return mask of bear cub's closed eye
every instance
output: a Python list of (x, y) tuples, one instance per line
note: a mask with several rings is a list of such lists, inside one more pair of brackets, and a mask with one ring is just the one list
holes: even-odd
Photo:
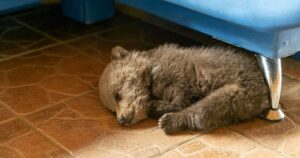
[(120, 94), (117, 92), (115, 93), (114, 94), (114, 98), (117, 103), (122, 99)]

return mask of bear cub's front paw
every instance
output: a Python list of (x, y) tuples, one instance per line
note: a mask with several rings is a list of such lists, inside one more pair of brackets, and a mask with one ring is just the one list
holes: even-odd
[(165, 114), (160, 118), (158, 122), (158, 126), (167, 134), (171, 134), (179, 131), (182, 130), (182, 126), (184, 123), (184, 116), (183, 118), (182, 114), (176, 113), (168, 113), (166, 114)]

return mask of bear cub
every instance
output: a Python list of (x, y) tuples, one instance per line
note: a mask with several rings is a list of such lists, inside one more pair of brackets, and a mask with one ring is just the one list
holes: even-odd
[(127, 50), (117, 45), (112, 51), (112, 60), (106, 67), (99, 81), (99, 87), (100, 97), (105, 107), (116, 113), (118, 122), (123, 125), (129, 125), (134, 124), (148, 117), (153, 118), (159, 118), (158, 126), (168, 134), (184, 130), (197, 130), (210, 131), (216, 128), (253, 118), (263, 112), (268, 107), (267, 88), (262, 73), (254, 56), (240, 50), (231, 48), (213, 47), (192, 47), (188, 48), (180, 47), (174, 44), (166, 44), (153, 49), (146, 51)]

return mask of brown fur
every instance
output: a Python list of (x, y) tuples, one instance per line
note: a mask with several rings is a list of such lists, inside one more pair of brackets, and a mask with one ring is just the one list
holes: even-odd
[(159, 126), (167, 133), (171, 133), (183, 130), (210, 130), (236, 122), (250, 119), (260, 114), (268, 106), (266, 86), (264, 83), (262, 74), (254, 57), (240, 50), (229, 48), (203, 47), (182, 48), (172, 44), (167, 44), (148, 51), (128, 51), (121, 47), (115, 47), (112, 52), (112, 61), (106, 68), (102, 75), (99, 83), (100, 89), (100, 96), (105, 106), (112, 111), (116, 111), (118, 120), (122, 124), (128, 125), (136, 123), (148, 117), (159, 118)]

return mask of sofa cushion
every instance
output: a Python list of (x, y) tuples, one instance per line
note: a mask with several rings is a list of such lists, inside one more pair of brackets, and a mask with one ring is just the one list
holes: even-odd
[(192, 10), (210, 16), (234, 23), (240, 25), (258, 30), (267, 32), (274, 31), (281, 29), (291, 28), (300, 24), (300, 0), (166, 0), (167, 2), (175, 4)]
[(32, 7), (35, 6), (37, 6), (40, 2), (40, 0), (0, 0), (0, 14), (2, 14), (10, 12), (19, 10)]

